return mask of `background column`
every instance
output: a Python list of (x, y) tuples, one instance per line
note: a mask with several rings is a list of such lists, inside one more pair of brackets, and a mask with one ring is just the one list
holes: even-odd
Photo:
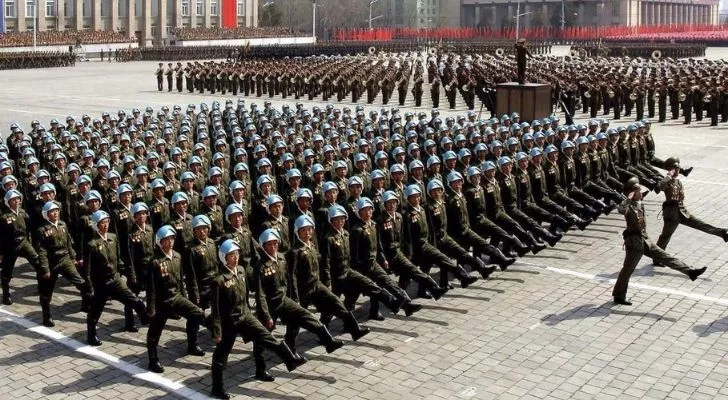
[(46, 31), (47, 29), (46, 19), (47, 15), (46, 10), (45, 0), (36, 0), (36, 11), (38, 14), (37, 25), (38, 23), (38, 32)]
[(168, 8), (167, 4), (167, 0), (159, 0), (158, 19), (158, 24), (157, 22), (158, 30), (158, 45), (166, 44), (164, 40), (166, 39), (167, 35), (166, 29), (168, 17), (167, 14)]
[(93, 15), (92, 24), (92, 30), (105, 30), (101, 20), (101, 4), (103, 0), (91, 0), (91, 6)]
[(145, 46), (150, 46), (153, 44), (152, 29), (152, 0), (143, 0), (143, 23), (141, 29), (140, 29), (142, 34), (143, 42)]
[[(135, 9), (136, 11), (135, 2), (138, 1), (142, 1), (140, 0), (127, 0), (127, 25), (126, 29), (128, 37), (134, 36), (136, 31), (136, 20)], [(137, 37), (137, 42), (139, 39)]]
[(114, 32), (118, 31), (119, 25), (119, 15), (118, 11), (119, 7), (119, 0), (111, 0), (111, 8), (110, 12), (111, 22), (111, 30), (116, 31)]
[(208, 29), (211, 25), (210, 12), (210, 1), (208, 0), (203, 0), (204, 2), (204, 22), (203, 26)]
[(66, 28), (65, 27), (64, 2), (68, 0), (56, 0), (57, 2), (57, 6), (56, 8), (57, 12), (56, 16), (57, 24), (56, 28), (58, 31), (62, 31)]
[(70, 1), (75, 1), (75, 20), (74, 18), (75, 24), (75, 28), (78, 32), (79, 31), (83, 30), (83, 0), (72, 0)]

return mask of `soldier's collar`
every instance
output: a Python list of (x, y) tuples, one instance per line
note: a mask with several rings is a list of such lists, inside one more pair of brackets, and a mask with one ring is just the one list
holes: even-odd
[(174, 251), (172, 250), (170, 250), (169, 254), (168, 254), (163, 251), (162, 252), (163, 255), (170, 260), (173, 260), (174, 258)]
[(139, 224), (135, 222), (135, 225), (141, 229), (143, 232), (146, 228), (147, 224), (145, 223), (141, 225), (139, 225)]
[(265, 251), (264, 250), (264, 254), (272, 261), (276, 263), (278, 262), (278, 258), (277, 257), (278, 253), (276, 251), (276, 254), (272, 256)]

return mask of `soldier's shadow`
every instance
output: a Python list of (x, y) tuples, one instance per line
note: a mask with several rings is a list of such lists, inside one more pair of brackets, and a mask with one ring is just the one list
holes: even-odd
[(59, 394), (71, 394), (82, 393), (89, 390), (96, 390), (111, 386), (118, 384), (127, 384), (131, 381), (134, 385), (148, 388), (156, 391), (162, 389), (161, 387), (141, 379), (134, 379), (125, 373), (109, 365), (103, 367), (82, 372), (80, 377), (75, 381), (49, 385), (44, 387), (41, 391), (44, 395)]
[[(666, 268), (656, 267), (651, 263), (649, 264), (645, 264), (635, 269), (631, 276), (635, 276), (650, 277), (655, 276), (669, 276), (674, 274), (669, 273), (670, 269), (665, 267)], [(607, 279), (616, 279), (621, 271), (618, 270), (611, 273), (604, 273), (596, 275), (598, 278)]]
[(703, 325), (697, 325), (693, 326), (692, 330), (700, 337), (706, 337), (711, 335), (715, 333), (719, 333), (728, 332), (728, 316), (727, 316)]
[(663, 316), (659, 314), (647, 312), (636, 312), (617, 310), (613, 309), (614, 304), (611, 300), (600, 305), (588, 304), (578, 306), (558, 314), (551, 314), (544, 316), (541, 320), (546, 326), (554, 326), (565, 321), (572, 320), (580, 320), (588, 318), (605, 318), (611, 315), (619, 315), (653, 319), (659, 321), (676, 322), (676, 319)]

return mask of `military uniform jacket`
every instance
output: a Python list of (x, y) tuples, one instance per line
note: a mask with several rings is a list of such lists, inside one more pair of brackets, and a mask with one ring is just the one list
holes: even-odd
[(72, 260), (76, 258), (76, 254), (73, 248), (73, 243), (67, 226), (63, 221), (59, 221), (55, 224), (46, 221), (38, 230), (36, 235), (37, 239), (37, 243), (36, 248), (38, 252), (41, 267), (44, 271), (48, 271), (51, 263), (55, 267), (57, 263), (67, 257)]
[(433, 235), (432, 237), (429, 228), (427, 212), (424, 207), (420, 206), (416, 208), (410, 206), (407, 207), (404, 219), (406, 226), (405, 231), (405, 235), (410, 238), (412, 245), (413, 252), (419, 251), (427, 244), (434, 245), (435, 241)]
[(468, 214), (471, 219), (471, 223), (472, 225), (485, 223), (486, 209), (485, 198), (482, 186), (473, 184), (470, 182), (465, 182), (463, 186), (463, 194), (465, 198), (468, 209)]
[(642, 250), (645, 244), (649, 239), (646, 229), (646, 225), (644, 209), (644, 205), (640, 202), (633, 201), (629, 199), (624, 199), (618, 208), (618, 211), (624, 215), (627, 227), (623, 232), (623, 236), (625, 241), (625, 248), (636, 250)]
[(169, 201), (165, 198), (160, 199), (154, 198), (149, 204), (150, 221), (154, 229), (156, 230), (169, 222), (170, 218)]
[(129, 268), (130, 273), (147, 268), (151, 263), (154, 256), (154, 233), (152, 227), (146, 223), (143, 228), (135, 223), (129, 228), (128, 241), (131, 263), (133, 268)]
[(239, 230), (229, 226), (227, 227), (226, 232), (221, 239), (221, 243), (228, 239), (235, 240), (240, 248), (239, 253), (239, 265), (246, 269), (255, 265), (257, 265), (262, 248), (252, 236), (252, 232), (244, 225)]
[(147, 287), (147, 307), (153, 311), (157, 308), (163, 308), (168, 305), (176, 298), (180, 296), (184, 296), (185, 290), (185, 286), (187, 286), (187, 292), (191, 294), (191, 297), (196, 297), (198, 292), (196, 282), (189, 277), (193, 274), (188, 273), (182, 269), (182, 259), (179, 253), (172, 251), (170, 256), (164, 255), (161, 251), (157, 251), (151, 265), (151, 269), (148, 274)]
[(666, 201), (663, 204), (663, 212), (667, 218), (669, 213), (679, 212), (685, 217), (689, 217), (690, 215), (684, 205), (684, 191), (683, 186), (680, 180), (672, 177), (666, 176), (662, 181), (658, 182), (658, 186), (665, 194)]
[[(191, 267), (190, 270), (194, 275), (199, 289), (204, 292), (212, 288), (213, 281), (218, 274), (217, 246), (214, 241), (208, 238), (203, 242), (197, 239), (193, 239), (188, 248), (188, 261)], [(190, 299), (195, 303), (200, 299)]]
[(320, 255), (317, 250), (312, 241), (306, 244), (298, 239), (292, 253), (293, 266), (291, 270), (291, 298), (296, 301), (302, 300), (306, 301), (311, 291), (315, 289), (316, 284), (320, 282), (319, 267), (319, 261)]
[(431, 228), (435, 243), (436, 246), (438, 241), (447, 235), (448, 223), (447, 218), (447, 214), (444, 200), (436, 201), (431, 199), (426, 202), (425, 208), (427, 216), (428, 224)]
[(530, 178), (528, 171), (517, 168), (514, 173), (514, 178), (515, 184), (517, 188), (518, 198), (518, 208), (521, 209), (525, 206), (530, 203), (535, 203), (533, 196), (531, 183)]
[(591, 179), (592, 171), (592, 167), (591, 158), (588, 153), (584, 152), (576, 152), (572, 161), (573, 166), (574, 164), (574, 169), (572, 173), (575, 179), (575, 183), (578, 187), (583, 188)]
[(321, 267), (320, 272), (321, 280), (325, 285), (330, 286), (332, 280), (342, 279), (348, 274), (350, 266), (350, 248), (349, 233), (344, 230), (338, 232), (331, 228), (324, 238), (321, 248)]
[(485, 180), (484, 194), (486, 206), (486, 215), (491, 219), (495, 219), (499, 213), (506, 213), (501, 199), (501, 190), (497, 180), (493, 179), (492, 181), (488, 180)]
[(391, 213), (387, 211), (383, 211), (380, 217), (380, 222), (376, 225), (379, 230), (379, 234), (381, 246), (385, 254), (389, 256), (395, 254), (398, 250), (402, 250), (403, 253), (407, 255), (411, 254), (411, 241), (404, 235), (403, 222), (403, 216), (397, 212)]
[(29, 216), (20, 206), (16, 212), (9, 211), (0, 216), (0, 237), (2, 237), (4, 241), (12, 241), (12, 246), (10, 243), (6, 243), (2, 248), (2, 253), (5, 254), (11, 253), (25, 240), (29, 239), (28, 233)]
[(350, 244), (352, 265), (359, 271), (366, 271), (372, 266), (373, 262), (377, 261), (381, 263), (385, 260), (382, 248), (378, 236), (377, 224), (372, 220), (366, 223), (360, 218), (351, 229), (350, 240)]
[(280, 237), (279, 248), (279, 252), (284, 254), (288, 252), (291, 248), (291, 240), (289, 226), (289, 222), (288, 218), (282, 215), (278, 219), (268, 214), (268, 218), (264, 222), (262, 226), (262, 230), (269, 229), (276, 229), (279, 233)]
[(94, 236), (87, 244), (88, 254), (84, 262), (86, 275), (86, 280), (89, 281), (94, 289), (103, 288), (106, 283), (118, 278), (120, 262), (119, 257), (119, 244), (116, 236), (112, 233), (107, 233), (104, 239), (97, 231)]
[(466, 199), (462, 193), (453, 193), (448, 196), (446, 205), (448, 224), (448, 230), (450, 235), (457, 238), (466, 231), (470, 229), (470, 225)]
[(518, 208), (519, 200), (517, 179), (512, 175), (506, 175), (499, 172), (496, 177), (499, 183), (500, 189), (501, 201), (505, 209), (510, 211), (510, 210)]
[[(548, 160), (543, 163), (542, 169), (542, 174), (544, 175), (547, 191), (547, 196), (552, 196), (562, 191), (560, 171), (558, 165)], [(532, 180), (535, 174), (536, 173), (532, 174)]]
[(173, 227), (177, 233), (174, 246), (176, 251), (179, 251), (186, 248), (186, 247), (193, 239), (192, 222), (192, 218), (191, 214), (187, 213), (183, 216), (175, 212), (173, 212), (168, 222), (171, 227)]
[(288, 271), (284, 254), (276, 253), (275, 258), (271, 258), (267, 254), (260, 259), (254, 270), (254, 275), (256, 282), (256, 305), (259, 318), (263, 321), (275, 320), (275, 312), (283, 303), (288, 294)]
[[(252, 315), (248, 302), (248, 288), (245, 272), (237, 268), (234, 272), (226, 267), (220, 267), (221, 271), (214, 281), (214, 286), (212, 306), (212, 315), (213, 319), (212, 334), (213, 337), (221, 337), (221, 330), (238, 322), (242, 321), (247, 317)], [(252, 338), (243, 336), (243, 341), (249, 342)]]

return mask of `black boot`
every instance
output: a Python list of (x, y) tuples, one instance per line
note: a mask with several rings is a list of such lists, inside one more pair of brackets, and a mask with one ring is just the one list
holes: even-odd
[(401, 308), (407, 300), (406, 298), (397, 298), (390, 292), (386, 289), (382, 288), (380, 295), (380, 301), (386, 305), (390, 310), (393, 314), (397, 314)]
[(100, 346), (102, 343), (97, 336), (96, 329), (96, 320), (91, 318), (92, 317), (87, 317), (87, 343), (91, 346)]
[(703, 268), (696, 269), (692, 269), (688, 271), (688, 275), (692, 282), (693, 281), (694, 281), (707, 270), (707, 267), (701, 267)]
[(230, 394), (225, 391), (223, 385), (223, 371), (224, 369), (223, 364), (217, 362), (213, 362), (211, 370), (212, 372), (212, 382), (211, 397), (218, 399), (226, 400), (230, 399)]
[(546, 248), (546, 244), (538, 241), (535, 238), (529, 231), (527, 234), (527, 242), (531, 247), (532, 254), (536, 255), (537, 254)]
[(521, 257), (525, 256), (531, 249), (528, 245), (524, 244), (521, 240), (514, 236), (513, 235), (512, 241), (513, 239), (513, 244), (512, 244), (515, 249), (518, 256)]
[(509, 266), (516, 262), (516, 257), (508, 257), (498, 249), (496, 247), (496, 251), (491, 255), (489, 259), (489, 263), (498, 265), (501, 271), (505, 271)]
[(691, 172), (692, 172), (693, 168), (694, 167), (688, 167), (690, 168), (680, 169), (680, 173), (686, 177), (688, 177)]
[[(420, 287), (426, 286), (431, 294), (430, 298), (435, 298), (433, 299), (438, 300), (449, 290), (446, 288), (440, 287), (428, 274), (427, 277), (423, 279), (420, 283)], [(427, 293), (427, 291), (424, 292)]]
[[(266, 368), (265, 361), (261, 349), (254, 345), (254, 358), (256, 370), (255, 373), (255, 378), (260, 381), (267, 382), (272, 382), (276, 379), (271, 375), (270, 375)], [(295, 354), (295, 350), (293, 353)]]
[(370, 333), (370, 330), (366, 327), (360, 325), (353, 314), (354, 313), (348, 312), (347, 315), (342, 318), (344, 325), (345, 329), (351, 336), (353, 341), (357, 341), (364, 336)]
[(470, 276), (465, 269), (461, 266), (457, 266), (456, 270), (455, 271), (456, 277), (460, 280), (462, 288), (466, 288), (470, 285), (478, 280), (478, 278), (476, 277)]
[(539, 235), (542, 239), (546, 241), (550, 247), (554, 247), (557, 243), (564, 236), (558, 233), (552, 233), (545, 229), (542, 229)]
[(125, 306), (124, 310), (125, 318), (125, 331), (134, 333), (139, 331), (139, 330), (135, 323), (134, 312), (133, 308), (129, 306)]
[(3, 278), (1, 282), (2, 288), (2, 304), (7, 305), (12, 305), (13, 303), (10, 293), (9, 286), (9, 281), (11, 280)]
[(342, 347), (344, 343), (340, 340), (333, 338), (327, 328), (322, 325), (316, 332), (317, 336), (318, 336), (321, 343), (325, 346), (327, 353), (332, 353)]
[(380, 311), (380, 296), (374, 295), (370, 297), (369, 320), (384, 321), (384, 317)]
[(477, 264), (472, 267), (477, 270), (480, 274), (482, 278), (482, 279), (486, 279), (495, 271), (496, 267), (495, 265), (488, 266), (482, 259), (475, 257), (475, 263)]
[(160, 362), (159, 362), (157, 350), (157, 343), (148, 343), (147, 346), (148, 351), (149, 365), (148, 367), (149, 371), (157, 373), (163, 373), (164, 369)]
[(589, 224), (591, 223), (591, 219), (584, 219), (577, 217), (579, 216), (574, 215), (573, 218), (574, 223), (578, 228), (580, 231), (584, 231)]
[(188, 336), (188, 340), (187, 353), (188, 355), (197, 356), (204, 356), (205, 352), (198, 346), (197, 341), (197, 336), (196, 334), (193, 336)]
[(429, 286), (423, 285), (425, 284), (420, 283), (418, 287), (417, 297), (424, 299), (432, 299), (434, 296), (434, 294), (431, 295), (428, 291)]
[(50, 300), (41, 298), (42, 318), (43, 322), (42, 322), (44, 326), (51, 328), (55, 326), (55, 324), (51, 316), (50, 309)]
[(559, 230), (564, 233), (569, 231), (574, 223), (568, 221), (564, 219), (559, 216), (554, 216), (554, 219), (550, 225), (549, 232), (553, 234), (558, 234)]
[(407, 301), (402, 307), (403, 311), (404, 311), (406, 316), (408, 317), (421, 310), (422, 306), (418, 304), (412, 303), (411, 301)]
[(146, 310), (146, 308), (142, 300), (137, 298), (137, 302), (135, 304), (134, 309), (137, 314), (139, 319), (142, 326), (148, 326), (150, 322), (150, 318)]
[(293, 371), (300, 366), (306, 363), (306, 360), (300, 357), (297, 357), (285, 343), (282, 341), (276, 349), (276, 352), (279, 356), (285, 363), (288, 373)]

